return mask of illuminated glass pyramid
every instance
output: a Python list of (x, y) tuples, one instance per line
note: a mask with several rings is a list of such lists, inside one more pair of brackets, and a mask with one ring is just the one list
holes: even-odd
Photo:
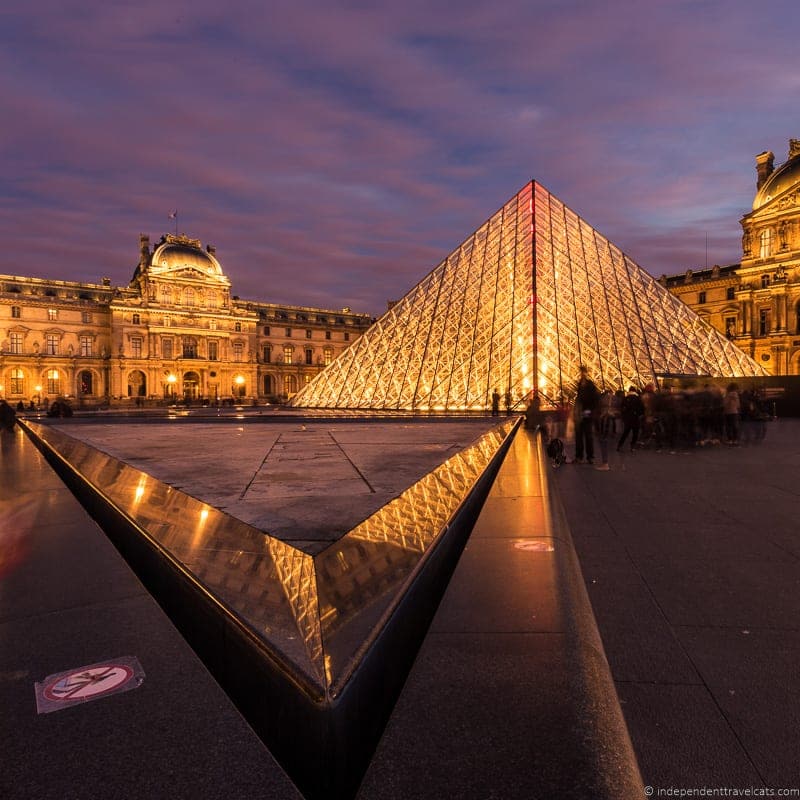
[(425, 410), (487, 409), (494, 390), (520, 408), (537, 385), (543, 399), (553, 401), (569, 393), (583, 363), (599, 387), (612, 389), (644, 385), (664, 375), (752, 376), (766, 374), (763, 369), (538, 183), (531, 181), (381, 318), (364, 335), (296, 395), (291, 404), (304, 407)]

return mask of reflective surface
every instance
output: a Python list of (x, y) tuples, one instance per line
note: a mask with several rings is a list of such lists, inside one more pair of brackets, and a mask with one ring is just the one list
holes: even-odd
[(534, 371), (542, 395), (554, 401), (577, 377), (580, 364), (586, 364), (597, 384), (611, 389), (646, 384), (662, 373), (738, 376), (766, 374), (759, 366), (539, 184), (529, 183), (295, 397), (291, 404), (305, 407), (440, 410), (488, 408), (495, 388), (502, 397), (509, 391), (513, 403), (522, 403), (534, 386)]
[(325, 691), (348, 674), (363, 651), (380, 630), (382, 616), (392, 607), (408, 578), (446, 526), (513, 426), (513, 421), (506, 421), (435, 469), (315, 558), (151, 477), (146, 474), (51, 427), (30, 422), (28, 427), (130, 518), (236, 616)]

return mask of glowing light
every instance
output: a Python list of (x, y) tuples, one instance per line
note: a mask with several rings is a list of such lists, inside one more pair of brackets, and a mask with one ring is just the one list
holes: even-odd
[(244, 376), (240, 375), (236, 375), (234, 379), (234, 383), (238, 386), (244, 385), (245, 381), (245, 380)]

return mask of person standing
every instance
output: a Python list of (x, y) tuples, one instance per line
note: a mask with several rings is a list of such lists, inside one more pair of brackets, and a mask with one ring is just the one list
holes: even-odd
[(592, 464), (594, 460), (594, 444), (593, 429), (599, 405), (599, 392), (595, 384), (588, 376), (588, 369), (581, 365), (576, 398), (576, 411), (575, 420), (576, 424), (575, 439), (575, 463), (582, 463), (585, 455), (587, 463)]
[(496, 388), (493, 391), (491, 398), (492, 408), (492, 416), (498, 416), (499, 414), (500, 396)]
[(623, 423), (623, 430), (617, 445), (617, 452), (621, 451), (629, 433), (631, 433), (630, 451), (633, 452), (638, 440), (641, 422), (643, 416), (645, 412), (644, 406), (642, 400), (634, 386), (630, 386), (628, 392), (623, 399), (621, 406), (621, 415)]
[(741, 407), (741, 403), (737, 384), (733, 383), (728, 386), (723, 399), (723, 409), (724, 415), (726, 444), (734, 446), (738, 446), (739, 442), (739, 418)]

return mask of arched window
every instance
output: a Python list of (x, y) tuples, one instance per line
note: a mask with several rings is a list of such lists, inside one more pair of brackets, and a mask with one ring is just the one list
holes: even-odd
[(771, 257), (773, 250), (773, 232), (771, 228), (767, 228), (762, 231), (760, 235), (760, 250), (759, 257), (763, 259)]
[(800, 334), (800, 301), (797, 302), (796, 309), (796, 333)]
[(294, 395), (297, 391), (297, 381), (296, 376), (292, 375), (288, 375), (283, 377), (284, 387), (284, 395)]
[(87, 369), (78, 373), (78, 391), (80, 395), (94, 395), (93, 382), (93, 373)]
[(275, 388), (274, 377), (271, 375), (265, 375), (263, 379), (264, 395), (273, 395), (275, 392)]
[(128, 374), (127, 387), (128, 397), (144, 397), (146, 394), (146, 376), (141, 370), (135, 370)]
[(11, 382), (10, 389), (12, 395), (24, 395), (24, 372), (20, 369), (16, 368), (11, 370), (10, 378)]

